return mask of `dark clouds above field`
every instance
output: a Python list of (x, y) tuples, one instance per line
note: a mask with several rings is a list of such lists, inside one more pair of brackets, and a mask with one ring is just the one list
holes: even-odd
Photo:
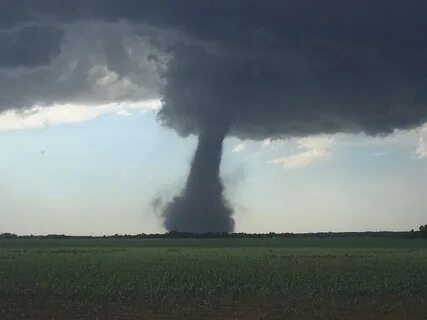
[(86, 0), (65, 1), (53, 0), (16, 0), (0, 2), (0, 110), (64, 103), (80, 103), (95, 104), (150, 99), (161, 96), (164, 103), (159, 115), (162, 122), (184, 135), (201, 131), (206, 124), (229, 126), (229, 133), (239, 137), (259, 139), (270, 137), (298, 136), (320, 133), (351, 132), (365, 132), (369, 134), (383, 134), (420, 125), (427, 120), (427, 26), (426, 18), (427, 4), (422, 0), (408, 1), (278, 1), (222, 1), (190, 0), (186, 1)]

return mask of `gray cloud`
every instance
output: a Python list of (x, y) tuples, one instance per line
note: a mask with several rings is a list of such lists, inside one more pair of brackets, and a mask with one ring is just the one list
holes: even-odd
[(53, 58), (59, 54), (62, 37), (63, 33), (61, 29), (50, 26), (30, 26), (7, 32), (0, 32), (0, 67), (8, 68), (21, 67), (34, 67), (48, 64)]
[[(136, 101), (158, 97), (158, 88), (161, 82), (158, 71), (161, 61), (152, 61), (149, 55), (163, 56), (161, 52), (149, 43), (146, 36), (138, 34), (132, 27), (125, 23), (120, 24), (85, 22), (74, 22), (63, 26), (64, 34), (61, 41), (61, 50), (52, 58), (48, 64), (27, 64), (26, 68), (6, 68), (0, 69), (0, 111), (12, 108), (30, 107), (34, 105), (46, 105), (66, 103), (96, 104), (113, 102)], [(22, 59), (16, 59), (8, 65), (22, 63)], [(29, 48), (29, 56), (35, 59)]]
[[(78, 45), (84, 51), (93, 46), (92, 41), (106, 40), (97, 51), (107, 69), (145, 90), (159, 91), (159, 85), (147, 85), (143, 79), (153, 79), (153, 73), (135, 72), (138, 59), (129, 57), (129, 39), (133, 38), (135, 46), (141, 39), (135, 36), (142, 27), (151, 28), (145, 39), (157, 51), (148, 55), (153, 63), (167, 51), (171, 56), (169, 66), (162, 75), (168, 85), (161, 90), (165, 105), (159, 116), (164, 124), (174, 128), (182, 134), (198, 133), (207, 116), (230, 124), (230, 134), (244, 138), (278, 137), (326, 132), (365, 132), (369, 134), (387, 134), (398, 128), (408, 128), (419, 125), (427, 119), (426, 102), (427, 37), (423, 31), (427, 29), (425, 18), (427, 4), (420, 0), (414, 0), (407, 4), (397, 1), (363, 1), (344, 3), (336, 0), (318, 1), (307, 0), (293, 3), (274, 0), (264, 1), (213, 1), (123, 0), (61, 1), (47, 0), (33, 1), (5, 1), (0, 18), (6, 29), (34, 23), (74, 24), (78, 21), (92, 21), (92, 25), (111, 26), (99, 34), (82, 29), (77, 36), (87, 41)], [(42, 89), (29, 91), (26, 104), (50, 95), (57, 96), (56, 100), (74, 100), (78, 94), (81, 100), (91, 100), (91, 77), (85, 73), (70, 87), (53, 88), (55, 93)], [(135, 90), (114, 95), (101, 94), (101, 100), (122, 100), (136, 95)], [(19, 100), (19, 95), (11, 91), (9, 101), (0, 101), (3, 108), (15, 105), (12, 100)], [(52, 70), (49, 75), (38, 73), (36, 77), (51, 83), (56, 80)], [(84, 69), (93, 62), (83, 59), (75, 61)], [(123, 25), (133, 26), (124, 32)], [(74, 51), (69, 46), (62, 50)], [(25, 87), (28, 78), (21, 81)], [(76, 94), (70, 93), (76, 85)], [(10, 66), (19, 62), (9, 61)]]
[[(184, 135), (200, 131), (206, 116), (213, 116), (231, 124), (230, 133), (239, 137), (260, 139), (268, 137), (280, 137), (321, 133), (350, 132), (365, 132), (369, 134), (387, 134), (398, 128), (408, 128), (419, 125), (427, 120), (427, 79), (426, 75), (427, 63), (427, 38), (421, 30), (426, 29), (426, 24), (419, 14), (405, 15), (405, 8), (401, 8), (401, 15), (397, 11), (385, 12), (361, 5), (370, 16), (358, 16), (362, 12), (337, 7), (338, 12), (329, 17), (325, 9), (320, 8), (317, 13), (291, 10), (300, 21), (294, 19), (278, 21), (275, 13), (265, 17), (264, 24), (254, 17), (252, 25), (236, 14), (231, 22), (224, 21), (231, 31), (204, 45), (181, 45), (175, 47), (173, 57), (165, 76), (169, 83), (164, 91), (165, 103), (160, 115), (165, 124), (175, 128)], [(286, 4), (279, 12), (286, 12)]]

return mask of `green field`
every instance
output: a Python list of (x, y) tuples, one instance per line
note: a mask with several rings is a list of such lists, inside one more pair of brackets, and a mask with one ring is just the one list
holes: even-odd
[(427, 240), (362, 238), (293, 239), (161, 239), (157, 240), (109, 239), (69, 239), (63, 240), (31, 239), (0, 240), (0, 319), (233, 319), (427, 319)]

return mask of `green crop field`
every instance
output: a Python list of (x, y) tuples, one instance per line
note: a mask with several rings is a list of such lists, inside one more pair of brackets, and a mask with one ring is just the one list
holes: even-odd
[(34, 239), (0, 239), (0, 319), (427, 319), (427, 240), (367, 238), (355, 238), (297, 239), (124, 239), (66, 239), (62, 240)]

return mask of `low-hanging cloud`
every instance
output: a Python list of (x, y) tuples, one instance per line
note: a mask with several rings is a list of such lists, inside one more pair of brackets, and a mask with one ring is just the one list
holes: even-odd
[[(226, 3), (207, 0), (192, 0), (181, 3), (169, 0), (153, 1), (115, 0), (67, 1), (42, 0), (38, 1), (18, 0), (3, 2), (0, 18), (4, 34), (38, 33), (44, 28), (42, 41), (30, 41), (26, 43), (36, 54), (29, 59), (24, 53), (28, 49), (18, 40), (13, 50), (18, 54), (3, 59), (3, 65), (28, 67), (51, 63), (51, 72), (32, 74), (33, 78), (41, 79), (52, 85), (65, 77), (67, 68), (71, 76), (80, 76), (66, 86), (54, 85), (50, 93), (46, 87), (28, 91), (27, 99), (20, 98), (24, 90), (7, 95), (0, 103), (3, 109), (14, 107), (14, 100), (22, 99), (24, 105), (42, 101), (79, 99), (97, 102), (95, 96), (100, 96), (105, 100), (130, 100), (140, 91), (155, 92), (164, 98), (164, 106), (159, 115), (162, 122), (183, 134), (199, 133), (208, 117), (230, 125), (229, 134), (244, 138), (263, 138), (341, 132), (365, 132), (369, 134), (387, 134), (398, 128), (411, 128), (426, 121), (427, 47), (425, 34), (427, 5), (424, 1), (416, 0), (406, 4), (399, 1), (361, 1), (344, 3), (336, 0), (318, 1), (307, 0), (296, 3), (279, 1), (231, 1)], [(143, 61), (157, 62), (167, 53), (171, 58), (165, 69), (159, 72), (167, 84), (163, 87), (155, 80), (157, 69), (140, 66)], [(2, 88), (8, 79), (15, 88), (28, 88), (30, 79), (14, 75), (7, 78), (2, 70)], [(95, 92), (94, 84), (110, 84), (109, 81), (130, 81), (108, 92)], [(68, 55), (69, 64), (55, 65), (59, 39), (62, 39), (61, 54)], [(144, 37), (138, 37), (138, 30), (144, 30)], [(80, 74), (72, 68), (87, 71)], [(55, 30), (65, 30), (65, 35)], [(40, 47), (46, 47), (43, 55)]]

